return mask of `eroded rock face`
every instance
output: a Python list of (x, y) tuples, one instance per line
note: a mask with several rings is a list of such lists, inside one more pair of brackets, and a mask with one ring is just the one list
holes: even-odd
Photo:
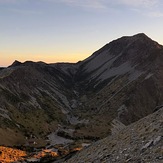
[(67, 163), (74, 163), (72, 162), (80, 163), (85, 162), (89, 163), (94, 162), (94, 163), (103, 162), (107, 162), (105, 163), (112, 162), (118, 163), (127, 162), (133, 162), (131, 163), (140, 162), (154, 162), (161, 163), (163, 160), (163, 126), (162, 128), (163, 122), (163, 109), (160, 109), (160, 110), (128, 126), (118, 133), (108, 137), (102, 140), (98, 141), (90, 146), (84, 149), (68, 160), (64, 161)]
[(93, 141), (105, 137), (111, 133), (112, 122), (115, 118), (126, 126), (136, 121), (153, 112), (157, 108), (162, 105), (163, 97), (162, 91), (163, 77), (163, 47), (143, 34), (138, 34), (133, 36), (120, 38), (107, 44), (88, 58), (83, 61), (74, 64), (68, 63), (47, 64), (42, 62), (37, 62), (27, 61), (23, 63), (16, 61), (7, 68), (0, 70), (0, 116), (1, 128), (5, 129), (7, 128), (11, 129), (15, 136), (17, 133), (25, 137), (31, 133), (37, 137), (45, 138), (48, 134), (57, 130), (59, 125), (68, 129), (75, 130), (71, 138), (78, 140), (86, 139)]

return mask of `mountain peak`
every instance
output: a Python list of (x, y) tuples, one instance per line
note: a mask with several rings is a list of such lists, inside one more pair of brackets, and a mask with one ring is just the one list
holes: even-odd
[(17, 60), (16, 60), (8, 67), (11, 67), (20, 66), (18, 65), (23, 64)]
[(132, 36), (139, 37), (149, 37), (144, 33), (139, 33)]
[(134, 41), (140, 40), (147, 41), (154, 41), (152, 39), (148, 37), (145, 33), (140, 33), (130, 36), (124, 36), (116, 40), (120, 40), (124, 41), (125, 38), (126, 42), (128, 40), (129, 41), (133, 40)]
[[(2, 124), (0, 128), (0, 133), (5, 133), (6, 137), (0, 134), (0, 145), (13, 146), (28, 144), (32, 147), (35, 147), (33, 141), (37, 142), (37, 147), (42, 147), (45, 141), (45, 149), (47, 138), (49, 146), (57, 148), (58, 143), (58, 150), (63, 149), (58, 153), (59, 157), (58, 159), (62, 157), (67, 158), (68, 156), (62, 156), (65, 150), (73, 152), (73, 147), (81, 147), (85, 144), (94, 142), (94, 141), (105, 137), (112, 133), (114, 134), (122, 130), (124, 135), (128, 130), (123, 130), (128, 125), (140, 119), (162, 107), (163, 91), (162, 87), (163, 79), (163, 47), (152, 40), (144, 34), (141, 33), (133, 36), (126, 36), (113, 41), (98, 51), (88, 58), (76, 64), (65, 63), (49, 64), (45, 64), (41, 62), (37, 62), (27, 61), (22, 63), (16, 60), (10, 67), (0, 71), (0, 123)], [(140, 122), (132, 133), (139, 137), (133, 141), (139, 141), (139, 146), (130, 147), (131, 144), (129, 131), (127, 137), (122, 138), (127, 141), (116, 148), (117, 140), (110, 141), (116, 143), (109, 146), (117, 150), (117, 155), (113, 150), (113, 153), (109, 153), (109, 158), (107, 150), (102, 149), (99, 153), (106, 151), (105, 158), (98, 157), (100, 162), (104, 161), (108, 162), (112, 161), (112, 157), (115, 156), (113, 159), (118, 157), (120, 161), (125, 162), (129, 157), (124, 158), (125, 152), (129, 153), (132, 158), (142, 152), (146, 153), (144, 146), (150, 141), (148, 147), (160, 147), (159, 144), (155, 146), (153, 142), (161, 140), (161, 134), (155, 136), (157, 137), (147, 139), (147, 134), (151, 136), (151, 131), (154, 132), (153, 128), (144, 133), (145, 134), (140, 141), (140, 136), (144, 130), (140, 128)], [(128, 149), (134, 148), (135, 152), (133, 156), (131, 150), (120, 153), (124, 149)], [(160, 157), (160, 154), (156, 155), (156, 150), (154, 150), (153, 158)], [(135, 132), (137, 129), (140, 129), (140, 134)], [(149, 123), (154, 122), (156, 115)], [(150, 150), (147, 149), (149, 156), (151, 156)], [(161, 129), (161, 121), (158, 128)], [(152, 160), (146, 160), (146, 162), (152, 162)], [(160, 134), (162, 130), (158, 130)], [(118, 135), (117, 138), (123, 135)], [(147, 123), (145, 126), (149, 126)], [(105, 160), (107, 158), (111, 160)], [(117, 160), (112, 162), (118, 162)]]
[(148, 37), (145, 33), (138, 33), (138, 34), (131, 36), (131, 37), (139, 39), (144, 39), (154, 41), (152, 39)]
[(138, 49), (139, 49), (139, 48), (144, 46), (144, 48), (145, 50), (145, 46), (147, 48), (153, 48), (151, 47), (156, 48), (161, 46), (157, 43), (157, 42), (153, 40), (145, 34), (143, 33), (139, 33), (131, 36), (124, 36), (115, 40), (114, 40), (108, 44), (107, 43), (107, 48), (111, 46), (111, 48), (112, 46), (114, 50), (118, 48), (119, 49), (120, 47), (120, 52), (125, 47), (129, 48), (129, 46), (131, 46), (130, 48), (134, 49), (133, 48), (133, 46)]

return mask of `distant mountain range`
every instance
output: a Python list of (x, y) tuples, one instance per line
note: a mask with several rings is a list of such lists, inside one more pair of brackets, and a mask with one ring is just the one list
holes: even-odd
[[(63, 144), (72, 142), (89, 143), (105, 137), (111, 134), (114, 130), (130, 124), (152, 113), (162, 107), (163, 103), (163, 46), (154, 41), (144, 34), (142, 33), (132, 36), (126, 36), (110, 42), (86, 59), (77, 63), (60, 63), (48, 64), (41, 62), (37, 62), (27, 61), (23, 63), (16, 61), (10, 66), (0, 70), (0, 145), (27, 145), (32, 137), (36, 142), (38, 147), (47, 145), (47, 139), (49, 140), (49, 144), (53, 145), (60, 144), (59, 138), (64, 138)], [(58, 142), (53, 141), (57, 138)]]

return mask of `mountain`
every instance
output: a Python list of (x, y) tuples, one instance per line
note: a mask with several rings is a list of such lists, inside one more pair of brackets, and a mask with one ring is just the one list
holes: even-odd
[(50, 145), (69, 143), (88, 143), (105, 137), (112, 133), (114, 123), (117, 119), (121, 126), (128, 125), (152, 113), (162, 106), (163, 96), (162, 91), (163, 76), (162, 78), (163, 68), (163, 46), (154, 41), (144, 34), (142, 33), (132, 36), (126, 36), (110, 42), (86, 59), (77, 63), (61, 63), (47, 64), (43, 62), (37, 62), (27, 61), (23, 63), (16, 61), (10, 66), (0, 70), (0, 130), (0, 145), (26, 145), (34, 139), (38, 146), (45, 146), (48, 140)]
[(65, 161), (67, 163), (73, 163), (73, 162), (77, 163), (86, 162), (84, 163), (92, 162), (97, 163), (101, 162), (112, 163), (126, 163), (149, 162), (156, 163), (154, 162), (161, 163), (163, 159), (163, 127), (162, 129), (163, 121), (163, 108), (161, 108), (161, 109), (154, 113), (149, 115), (146, 117), (124, 128), (120, 131), (115, 134), (112, 135), (94, 143), (90, 146), (85, 148), (73, 157)]

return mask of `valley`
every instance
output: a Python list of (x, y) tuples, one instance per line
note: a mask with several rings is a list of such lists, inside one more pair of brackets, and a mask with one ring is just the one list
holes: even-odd
[[(41, 154), (49, 156), (52, 161), (69, 157), (86, 146), (101, 141), (112, 138), (105, 138), (114, 133), (121, 132), (121, 130), (138, 123), (146, 116), (151, 115), (162, 107), (163, 95), (163, 75), (163, 46), (154, 41), (144, 34), (141, 33), (133, 36), (127, 36), (114, 40), (95, 52), (89, 57), (82, 61), (75, 63), (57, 63), (49, 64), (42, 62), (37, 62), (27, 61), (23, 63), (16, 61), (10, 66), (6, 68), (0, 69), (0, 145), (4, 147), (14, 147), (21, 148), (29, 156), (28, 147), (33, 154), (36, 150), (47, 154)], [(158, 112), (162, 115), (162, 111)], [(45, 150), (52, 151), (50, 153)], [(160, 130), (159, 137), (162, 131)]]

